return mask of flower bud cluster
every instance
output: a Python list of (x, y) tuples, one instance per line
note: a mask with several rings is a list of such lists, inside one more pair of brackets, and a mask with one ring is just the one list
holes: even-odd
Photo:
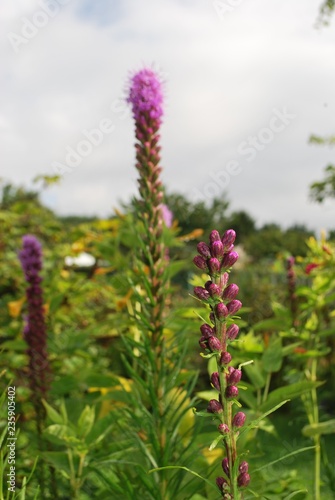
[(193, 260), (194, 264), (200, 269), (208, 274), (210, 279), (202, 286), (194, 287), (194, 295), (210, 307), (209, 322), (202, 324), (200, 328), (201, 334), (199, 344), (202, 349), (216, 357), (218, 371), (213, 372), (210, 379), (213, 388), (218, 391), (218, 399), (209, 400), (207, 411), (220, 421), (218, 430), (222, 436), (224, 445), (226, 449), (226, 457), (222, 462), (222, 467), (225, 477), (216, 477), (216, 483), (224, 499), (234, 499), (238, 489), (247, 486), (250, 480), (248, 472), (248, 462), (242, 461), (237, 469), (234, 464), (239, 463), (236, 447), (236, 441), (241, 427), (245, 424), (246, 416), (241, 410), (234, 414), (232, 407), (239, 393), (238, 385), (241, 379), (242, 374), (241, 370), (230, 365), (232, 358), (226, 347), (237, 338), (239, 331), (238, 325), (233, 323), (234, 317), (243, 305), (237, 298), (240, 289), (235, 283), (229, 283), (229, 271), (238, 259), (238, 253), (234, 251), (235, 231), (230, 228), (222, 236), (215, 230), (210, 233), (209, 244), (201, 241), (197, 246), (198, 254)]
[[(227, 491), (229, 491), (229, 486), (230, 472), (229, 461), (226, 456), (222, 461), (222, 469), (226, 477), (226, 478), (220, 476), (216, 478), (216, 483), (221, 493), (226, 494)], [(238, 471), (237, 482), (239, 487), (245, 487), (249, 484), (250, 480), (250, 476), (248, 472), (249, 466), (248, 462), (243, 461), (239, 464)]]
[[(219, 232), (214, 230), (210, 233), (209, 246), (205, 242), (201, 242), (197, 245), (198, 255), (194, 257), (193, 262), (198, 268), (208, 273), (210, 278), (205, 284), (204, 287), (198, 286), (194, 288), (194, 293), (197, 298), (209, 304), (211, 308), (211, 313), (210, 318), (213, 324), (212, 326), (207, 324), (201, 325), (201, 335), (199, 343), (202, 348), (211, 352), (219, 352), (221, 355), (221, 363), (227, 365), (231, 360), (231, 355), (226, 351), (227, 340), (233, 340), (238, 336), (239, 329), (236, 324), (230, 324), (227, 329), (226, 322), (240, 310), (242, 303), (236, 298), (240, 288), (234, 283), (228, 284), (229, 278), (229, 270), (236, 262), (238, 258), (238, 254), (234, 249), (234, 243), (236, 235), (235, 231), (231, 229), (226, 231), (221, 239)], [(218, 330), (222, 330), (222, 326), (224, 326), (224, 335), (220, 337)]]

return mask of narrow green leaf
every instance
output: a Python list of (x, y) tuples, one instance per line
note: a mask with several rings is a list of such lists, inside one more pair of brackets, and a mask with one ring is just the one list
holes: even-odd
[(241, 430), (239, 435), (241, 436), (242, 435), (249, 430), (253, 428), (257, 428), (260, 422), (266, 417), (288, 402), (290, 400), (284, 400), (264, 413), (259, 417), (251, 422)]
[(262, 372), (262, 364), (258, 361), (260, 360), (255, 360), (253, 364), (250, 364), (244, 367), (244, 369), (247, 375), (255, 389), (260, 389), (264, 387), (266, 382)]
[(192, 474), (201, 479), (217, 491), (217, 487), (211, 482), (194, 471), (191, 470), (186, 467), (182, 466), (167, 466), (163, 467), (160, 467), (149, 470), (148, 473), (156, 472), (157, 471), (169, 469), (181, 469), (186, 471)]
[(280, 401), (293, 399), (302, 395), (302, 394), (322, 385), (322, 382), (317, 382), (304, 381), (300, 382), (294, 383), (293, 384), (276, 389), (270, 393), (266, 401), (260, 405), (258, 409), (261, 411), (265, 411), (281, 402)]
[(211, 444), (209, 448), (210, 452), (211, 451), (216, 448), (216, 447), (223, 438), (223, 437), (224, 436), (220, 435), (216, 437)]
[(308, 446), (310, 447), (305, 447), (298, 450), (296, 450), (271, 462), (267, 463), (264, 465), (252, 471), (254, 472), (258, 472), (264, 469), (293, 456), (301, 453), (307, 451), (311, 451), (309, 450), (315, 449), (315, 446)]
[(212, 417), (213, 419), (214, 414), (206, 412), (199, 411), (201, 412), (196, 411), (196, 408), (194, 408), (192, 409), (195, 415), (199, 417), (203, 417), (206, 418)]
[(285, 498), (285, 500), (289, 500), (293, 498), (297, 495), (301, 493), (306, 493), (309, 491), (306, 489), (302, 490), (297, 490), (294, 492), (293, 492)]
[(84, 437), (88, 435), (92, 428), (95, 418), (95, 408), (90, 406), (86, 405), (78, 420), (78, 432), (79, 436)]

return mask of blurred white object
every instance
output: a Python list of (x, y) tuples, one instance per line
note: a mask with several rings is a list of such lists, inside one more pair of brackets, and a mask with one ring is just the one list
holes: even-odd
[(71, 266), (82, 267), (92, 267), (96, 263), (96, 259), (91, 255), (85, 252), (81, 252), (77, 257), (71, 257), (69, 256), (65, 257), (65, 265), (71, 267)]

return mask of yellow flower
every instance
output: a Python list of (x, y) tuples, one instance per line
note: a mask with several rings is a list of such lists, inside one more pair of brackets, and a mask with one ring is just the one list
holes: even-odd
[(22, 298), (16, 301), (12, 301), (7, 303), (8, 308), (10, 316), (13, 318), (17, 318), (20, 314), (22, 307), (26, 299), (25, 297)]

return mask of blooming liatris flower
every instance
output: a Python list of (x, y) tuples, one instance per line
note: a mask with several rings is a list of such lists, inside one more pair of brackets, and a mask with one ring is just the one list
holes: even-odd
[(38, 240), (32, 235), (25, 235), (22, 240), (22, 249), (19, 253), (19, 257), (28, 285), (26, 292), (28, 308), (28, 312), (24, 329), (24, 337), (28, 345), (29, 367), (29, 380), (30, 386), (33, 392), (33, 399), (38, 401), (45, 396), (48, 389), (50, 372), (47, 351), (47, 339), (43, 305), (43, 292), (41, 286), (42, 279), (39, 273), (42, 269), (42, 247)]
[(242, 412), (238, 412), (233, 416), (233, 406), (236, 402), (239, 392), (237, 385), (240, 381), (242, 374), (241, 370), (232, 366), (232, 356), (228, 349), (230, 343), (235, 341), (240, 329), (234, 322), (234, 317), (243, 304), (236, 298), (240, 289), (235, 283), (229, 284), (229, 271), (239, 258), (238, 253), (234, 251), (235, 231), (230, 228), (221, 238), (218, 231), (214, 230), (209, 235), (209, 245), (202, 241), (197, 245), (198, 255), (194, 257), (193, 262), (200, 269), (207, 272), (210, 278), (203, 286), (194, 287), (194, 293), (210, 310), (209, 318), (213, 325), (206, 323), (201, 325), (200, 347), (206, 351), (208, 356), (216, 357), (217, 370), (211, 376), (211, 384), (219, 393), (218, 400), (211, 400), (208, 405), (207, 412), (212, 414), (214, 419), (219, 420), (218, 430), (222, 436), (227, 455), (222, 462), (222, 468), (227, 478), (217, 477), (216, 482), (220, 492), (224, 494), (224, 498), (240, 499), (239, 489), (247, 486), (250, 480), (247, 462), (239, 462), (236, 444), (240, 428), (245, 425), (246, 415)]
[(163, 96), (161, 83), (152, 69), (145, 68), (132, 76), (129, 94), (127, 101), (132, 104), (132, 108), (135, 121), (140, 122), (148, 119), (153, 120), (160, 124), (163, 113), (162, 102), (163, 104)]

